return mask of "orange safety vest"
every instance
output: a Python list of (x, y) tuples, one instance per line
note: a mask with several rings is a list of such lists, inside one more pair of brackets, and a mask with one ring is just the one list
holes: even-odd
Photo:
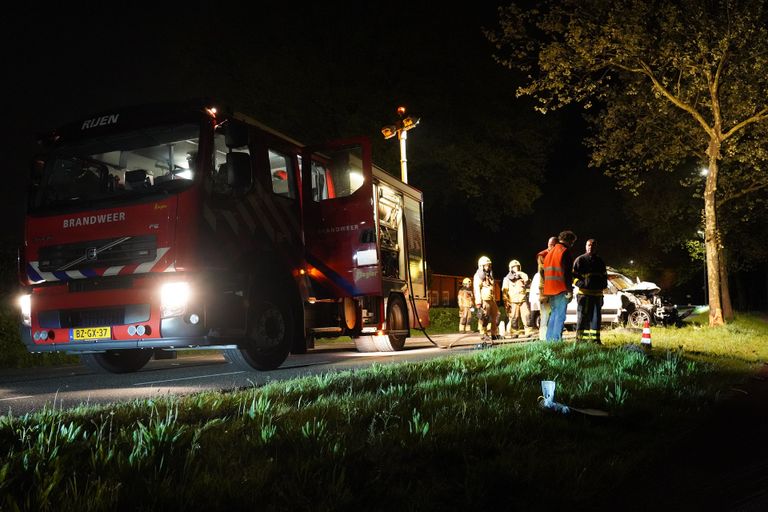
[(562, 267), (562, 257), (567, 249), (563, 244), (558, 243), (549, 251), (544, 260), (543, 267), (543, 283), (544, 281), (543, 292), (544, 295), (553, 296), (568, 291), (565, 283), (564, 274), (564, 270)]

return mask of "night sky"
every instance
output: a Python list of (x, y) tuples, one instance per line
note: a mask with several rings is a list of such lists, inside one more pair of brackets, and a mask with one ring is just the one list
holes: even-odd
[[(453, 107), (462, 102), (477, 102), (477, 116), (502, 108), (523, 110), (514, 94), (514, 77), (491, 60), (492, 49), (482, 36), (481, 27), (495, 25), (497, 2), (479, 1), (457, 7), (440, 6), (437, 13), (429, 2), (416, 1), (396, 10), (396, 5), (371, 7), (350, 3), (343, 9), (325, 3), (310, 13), (291, 7), (274, 7), (269, 11), (235, 11), (196, 4), (187, 8), (136, 12), (29, 12), (12, 20), (5, 17), (4, 47), (10, 54), (5, 74), (13, 89), (3, 126), (5, 160), (2, 214), (7, 220), (6, 237), (20, 238), (26, 181), (36, 135), (64, 123), (107, 109), (145, 102), (227, 93), (243, 84), (230, 81), (231, 71), (209, 67), (212, 61), (231, 50), (247, 56), (255, 81), (266, 79), (255, 69), (277, 54), (297, 71), (289, 94), (308, 97), (281, 116), (279, 101), (251, 115), (294, 137), (301, 128), (301, 107), (311, 104), (312, 80), (300, 73), (311, 65), (319, 47), (328, 48), (328, 60), (342, 61), (359, 73), (387, 80), (388, 73), (399, 76), (389, 93), (381, 96), (378, 117), (361, 127), (361, 134), (381, 139), (378, 129), (394, 119), (397, 102), (406, 102), (410, 109), (423, 115), (421, 125), (409, 133), (409, 177), (415, 186), (429, 156), (418, 152), (419, 138), (441, 137), (459, 144), (472, 137), (447, 128)], [(506, 220), (497, 232), (468, 223), (453, 225), (430, 213), (430, 195), (425, 196), (427, 215), (427, 257), (434, 273), (472, 275), (480, 254), (493, 258), (496, 276), (504, 276), (509, 259), (520, 259), (524, 271), (534, 272), (536, 252), (544, 247), (548, 237), (569, 228), (579, 235), (575, 252), (581, 254), (586, 238), (598, 238), (600, 252), (609, 265), (624, 266), (648, 249), (634, 234), (610, 180), (587, 166), (587, 156), (581, 141), (586, 129), (577, 108), (556, 114), (552, 144), (544, 170), (543, 195), (533, 203), (534, 213)], [(397, 140), (389, 140), (388, 161), (398, 161)], [(546, 121), (531, 115), (509, 119), (509, 124)], [(200, 55), (198, 41), (206, 40), (209, 51)], [(435, 97), (446, 97), (441, 109), (435, 106)], [(455, 208), (471, 208), (472, 204), (457, 204)]]

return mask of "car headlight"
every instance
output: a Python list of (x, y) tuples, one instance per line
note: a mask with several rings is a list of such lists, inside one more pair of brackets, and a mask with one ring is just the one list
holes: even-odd
[(191, 296), (191, 289), (188, 282), (173, 282), (163, 284), (160, 290), (160, 298), (161, 318), (184, 315), (187, 305)]
[(21, 312), (23, 325), (30, 327), (31, 325), (31, 294), (23, 294), (18, 299), (18, 303)]

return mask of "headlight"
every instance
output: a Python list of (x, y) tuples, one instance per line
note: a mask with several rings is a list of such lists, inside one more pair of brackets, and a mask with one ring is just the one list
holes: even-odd
[(173, 282), (163, 284), (160, 291), (161, 304), (161, 317), (163, 318), (175, 316), (179, 316), (184, 314), (191, 295), (190, 285), (185, 282)]
[(26, 326), (31, 326), (31, 294), (26, 294), (22, 295), (18, 298), (18, 303), (21, 311), (22, 319), (22, 323)]

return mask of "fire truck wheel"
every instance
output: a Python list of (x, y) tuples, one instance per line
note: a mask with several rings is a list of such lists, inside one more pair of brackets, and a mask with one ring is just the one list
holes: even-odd
[(103, 353), (87, 354), (80, 355), (81, 362), (90, 369), (99, 373), (112, 373), (116, 374), (136, 372), (145, 366), (153, 356), (153, 350), (129, 349), (124, 350), (110, 350)]
[(261, 300), (254, 306), (249, 319), (248, 339), (240, 348), (224, 350), (224, 354), (228, 361), (240, 368), (249, 370), (253, 369), (265, 371), (276, 369), (284, 362), (290, 351), (293, 339), (294, 326), (290, 306), (284, 301)]
[[(407, 309), (404, 301), (401, 297), (396, 296), (389, 301), (387, 313), (387, 327), (389, 331), (404, 331), (408, 329), (407, 314)], [(398, 351), (402, 350), (407, 337), (406, 333), (394, 333), (390, 332), (388, 336), (389, 342), (387, 349), (381, 351)]]
[(406, 340), (408, 327), (407, 320), (407, 310), (403, 297), (396, 296), (389, 300), (387, 311), (387, 328), (391, 331), (401, 331), (397, 333), (390, 332), (387, 336), (364, 336), (353, 337), (357, 350), (362, 353), (379, 352), (390, 352), (402, 350)]
[(342, 314), (344, 326), (344, 334), (354, 338), (355, 337), (359, 336), (362, 328), (362, 310), (357, 301), (349, 297), (344, 297), (342, 304)]

